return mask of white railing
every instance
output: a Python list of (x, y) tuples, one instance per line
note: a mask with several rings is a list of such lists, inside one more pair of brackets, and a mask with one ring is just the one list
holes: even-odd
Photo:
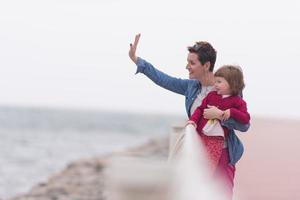
[(224, 194), (217, 187), (208, 168), (207, 160), (198, 135), (195, 129), (191, 124), (183, 128), (175, 128), (170, 139), (170, 156), (168, 162), (141, 158), (125, 157), (112, 159), (110, 166), (106, 172), (107, 183), (106, 198), (109, 200), (191, 200), (224, 200)]
[[(175, 170), (173, 174), (176, 178), (173, 182), (172, 190), (175, 195), (172, 198), (172, 200), (197, 200), (201, 199), (218, 200), (224, 199), (224, 195), (221, 191), (217, 186), (218, 185), (212, 176), (213, 176), (212, 171), (208, 169), (208, 162), (206, 154), (201, 142), (198, 134), (195, 129), (193, 125), (189, 125), (185, 127), (175, 143), (175, 146), (171, 147), (171, 151), (172, 161), (174, 158), (174, 163), (171, 161), (174, 165)], [(174, 151), (177, 155), (174, 155)]]

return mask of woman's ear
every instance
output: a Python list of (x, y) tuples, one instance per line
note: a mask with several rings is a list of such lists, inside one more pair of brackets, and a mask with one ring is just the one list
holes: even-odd
[(211, 65), (210, 61), (207, 61), (204, 65), (204, 66), (207, 72), (208, 71), (209, 71)]

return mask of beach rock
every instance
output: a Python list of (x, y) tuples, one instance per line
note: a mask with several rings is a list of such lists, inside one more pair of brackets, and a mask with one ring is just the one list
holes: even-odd
[(153, 139), (142, 145), (130, 148), (122, 152), (116, 152), (89, 159), (83, 159), (70, 163), (66, 168), (50, 177), (47, 182), (38, 184), (35, 186), (26, 194), (11, 198), (8, 200), (104, 200), (104, 176), (103, 172), (109, 161), (114, 156), (128, 156), (153, 158), (164, 159), (166, 160), (168, 153), (168, 145), (169, 143), (168, 138), (162, 138), (158, 139)]

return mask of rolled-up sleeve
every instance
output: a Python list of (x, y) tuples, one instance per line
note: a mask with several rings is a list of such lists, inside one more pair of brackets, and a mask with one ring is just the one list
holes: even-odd
[(135, 74), (142, 73), (143, 73), (146, 66), (146, 64), (145, 60), (144, 60), (139, 57), (138, 56), (137, 61), (136, 66), (137, 64), (137, 69)]

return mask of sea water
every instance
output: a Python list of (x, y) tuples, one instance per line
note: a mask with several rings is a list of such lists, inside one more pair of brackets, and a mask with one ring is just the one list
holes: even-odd
[(34, 185), (47, 180), (50, 175), (61, 170), (70, 162), (83, 158), (88, 158), (114, 151), (121, 151), (129, 146), (138, 145), (150, 139), (168, 135), (171, 125), (184, 119), (180, 116), (150, 115), (97, 111), (72, 110), (37, 108), (15, 107), (9, 107), (1, 106), (0, 112), (0, 199), (11, 197), (19, 194), (26, 193)]

